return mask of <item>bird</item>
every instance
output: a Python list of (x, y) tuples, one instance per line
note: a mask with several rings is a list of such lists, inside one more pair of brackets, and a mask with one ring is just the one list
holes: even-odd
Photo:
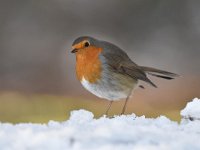
[[(139, 81), (144, 81), (157, 89), (157, 85), (152, 82), (148, 77), (149, 75), (169, 80), (173, 79), (178, 75), (174, 73), (158, 69), (151, 67), (142, 66), (138, 65), (130, 59), (126, 52), (116, 45), (106, 41), (97, 39), (90, 36), (81, 36), (73, 41), (71, 53), (74, 53), (76, 57), (76, 73), (77, 79), (82, 83), (83, 87), (93, 94), (100, 98), (110, 101), (105, 113), (106, 116), (110, 109), (113, 102), (120, 100), (125, 100), (121, 114), (121, 115), (125, 113), (126, 108), (128, 100), (132, 93), (139, 83)], [(139, 87), (144, 88), (143, 86), (139, 85)]]

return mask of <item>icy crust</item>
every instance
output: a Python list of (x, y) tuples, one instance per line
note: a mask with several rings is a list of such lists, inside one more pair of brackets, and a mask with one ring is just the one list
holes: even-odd
[[(72, 111), (70, 119), (64, 122), (51, 121), (47, 124), (32, 124), (30, 123), (13, 125), (8, 123), (0, 123), (0, 150), (46, 150), (95, 150), (108, 150), (112, 149), (119, 150), (145, 149), (152, 150), (156, 149), (167, 150), (169, 149), (200, 150), (200, 142), (197, 141), (200, 139), (200, 121), (191, 121), (178, 123), (170, 120), (162, 115), (156, 119), (146, 118), (144, 116), (136, 117), (135, 114), (129, 115), (116, 116), (113, 118), (100, 117), (102, 118), (94, 119), (93, 113), (85, 110), (79, 110), (75, 111)], [(197, 106), (196, 100), (194, 101)]]
[(194, 99), (193, 100), (193, 101), (187, 103), (186, 107), (181, 111), (181, 116), (186, 119), (195, 120), (200, 120), (200, 99), (196, 98)]

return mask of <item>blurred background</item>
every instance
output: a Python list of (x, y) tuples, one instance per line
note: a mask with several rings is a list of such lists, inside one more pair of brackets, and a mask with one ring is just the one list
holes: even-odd
[[(147, 88), (143, 89), (136, 89), (128, 105), (127, 113), (135, 113), (140, 116), (155, 117), (161, 115), (165, 115), (174, 120), (180, 120), (179, 112), (185, 106), (186, 102), (195, 97), (200, 97), (200, 34), (200, 1), (194, 0), (134, 0), (130, 1), (112, 0), (103, 0), (99, 1), (85, 0), (42, 0), (38, 1), (30, 0), (20, 0), (16, 1), (8, 0), (1, 0), (0, 11), (0, 122), (47, 122), (51, 120), (65, 121), (69, 115), (71, 110), (82, 108), (94, 112), (96, 117), (101, 116), (105, 111), (109, 102), (98, 98), (86, 91), (76, 79), (75, 70), (75, 56), (70, 53), (72, 41), (82, 35), (87, 35), (91, 36), (114, 43), (126, 51), (133, 61), (139, 64), (158, 68), (179, 74), (182, 77), (169, 81), (152, 78), (153, 82), (157, 84), (159, 88), (154, 88), (142, 83)], [(109, 115), (120, 114), (124, 100), (113, 104)]]

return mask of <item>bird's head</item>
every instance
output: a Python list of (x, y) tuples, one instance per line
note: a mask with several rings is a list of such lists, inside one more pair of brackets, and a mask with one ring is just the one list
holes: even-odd
[(81, 50), (85, 50), (89, 49), (93, 47), (97, 47), (99, 41), (97, 39), (87, 36), (82, 36), (78, 38), (73, 42), (72, 46), (72, 50), (71, 53), (75, 53)]

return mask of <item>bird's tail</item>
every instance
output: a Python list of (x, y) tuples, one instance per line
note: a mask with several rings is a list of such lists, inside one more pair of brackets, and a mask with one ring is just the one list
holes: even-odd
[(162, 70), (161, 70), (154, 68), (150, 67), (140, 66), (141, 69), (146, 73), (153, 76), (169, 80), (173, 79), (178, 76), (180, 75), (177, 75), (177, 74)]

